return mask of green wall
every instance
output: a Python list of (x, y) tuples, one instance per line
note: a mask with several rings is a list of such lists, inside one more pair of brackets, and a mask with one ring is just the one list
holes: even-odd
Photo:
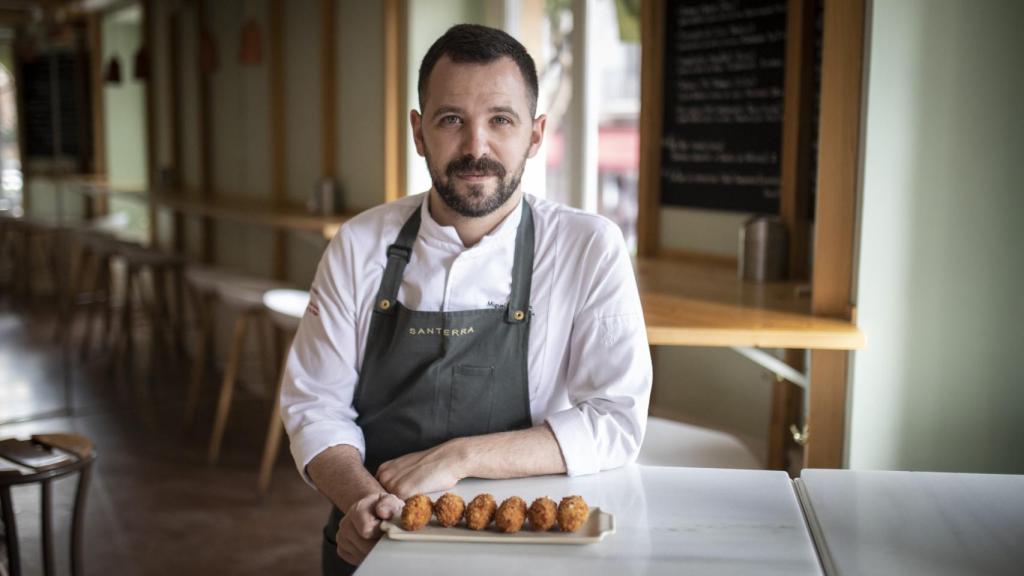
[(1024, 3), (1013, 0), (875, 0), (871, 14), (862, 208), (857, 291), (858, 323), (867, 336), (867, 348), (854, 355), (847, 454), (850, 467), (896, 469), (1024, 473), (1024, 383), (1020, 363), (1024, 355), (1022, 292), (1024, 260), (1020, 252), (1020, 219), (1024, 214), (1024, 117), (1021, 105), (1024, 88), (1024, 38), (1019, 28), (1024, 19)]
[[(148, 185), (146, 170), (147, 147), (145, 113), (145, 82), (134, 78), (135, 68), (135, 57), (142, 43), (141, 10), (136, 4), (105, 14), (101, 23), (102, 45), (102, 62), (105, 70), (111, 59), (116, 56), (120, 61), (121, 83), (104, 83), (104, 127), (106, 154), (107, 177), (112, 186), (137, 190), (142, 193)], [(149, 230), (146, 202), (140, 194), (139, 200), (116, 196), (110, 199), (110, 212), (122, 212), (128, 215), (130, 229), (137, 231)]]

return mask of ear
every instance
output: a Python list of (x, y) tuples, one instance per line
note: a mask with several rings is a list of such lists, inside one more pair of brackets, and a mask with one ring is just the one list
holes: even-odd
[(422, 128), (422, 116), (417, 110), (410, 110), (410, 122), (413, 134), (415, 146), (417, 152), (419, 156), (424, 157), (425, 155)]
[(531, 158), (535, 156), (543, 142), (546, 124), (546, 115), (541, 115), (533, 120), (531, 131), (531, 143), (526, 157)]

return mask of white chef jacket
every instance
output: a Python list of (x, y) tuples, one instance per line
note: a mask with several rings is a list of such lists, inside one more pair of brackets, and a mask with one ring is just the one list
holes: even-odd
[[(639, 296), (629, 256), (620, 231), (609, 219), (528, 195), (536, 228), (528, 359), (529, 400), (533, 424), (547, 422), (558, 443), (569, 475), (587, 474), (623, 465), (636, 459), (644, 435), (652, 378), (652, 367)], [(466, 249), (452, 226), (441, 226), (430, 216), (426, 192), (370, 209), (345, 223), (325, 250), (312, 285), (310, 305), (300, 323), (287, 360), (281, 392), (281, 413), (295, 462), (306, 480), (305, 467), (317, 454), (334, 445), (352, 445), (365, 457), (365, 443), (353, 402), (377, 293), (386, 264), (386, 250), (414, 209), (421, 210), (421, 224), (397, 299), (410, 310), (455, 311), (505, 306), (510, 296), (515, 239), (521, 216), (520, 206), (477, 244)]]

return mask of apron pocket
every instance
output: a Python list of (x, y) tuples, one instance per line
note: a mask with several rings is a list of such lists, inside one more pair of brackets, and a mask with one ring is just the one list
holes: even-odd
[(494, 376), (494, 366), (461, 365), (454, 367), (448, 414), (447, 430), (449, 438), (477, 435), (489, 432), (491, 418)]

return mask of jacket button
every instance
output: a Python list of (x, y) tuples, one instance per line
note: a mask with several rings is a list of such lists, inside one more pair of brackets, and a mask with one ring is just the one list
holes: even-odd
[(382, 310), (387, 310), (390, 308), (391, 304), (390, 300), (386, 299), (381, 299), (378, 305), (378, 307)]
[(513, 313), (513, 318), (517, 321), (521, 321), (525, 318), (525, 314), (522, 310), (518, 310)]

